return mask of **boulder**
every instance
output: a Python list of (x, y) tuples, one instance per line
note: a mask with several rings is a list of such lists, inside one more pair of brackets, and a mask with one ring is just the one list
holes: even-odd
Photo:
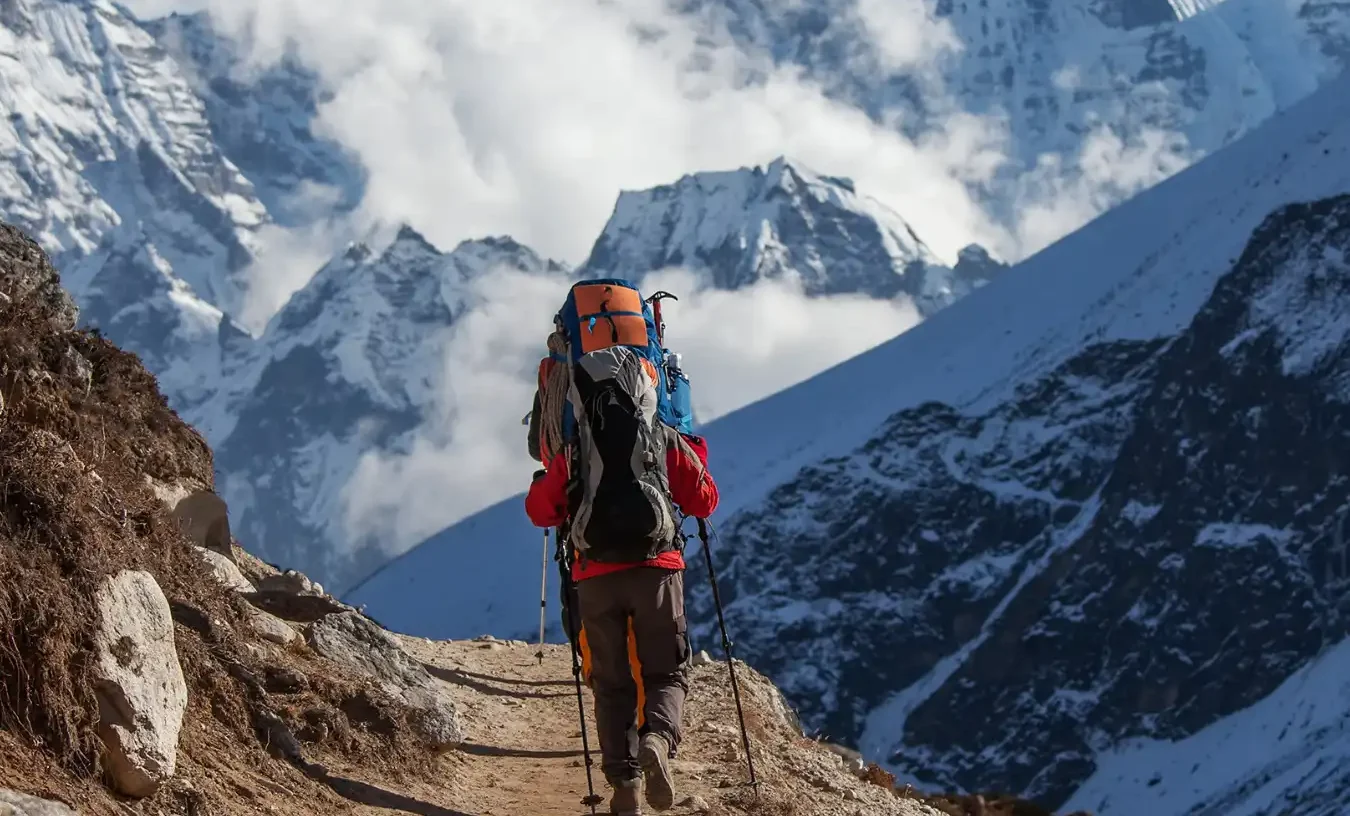
[(194, 549), (207, 565), (214, 579), (227, 589), (243, 593), (249, 593), (255, 591), (254, 585), (244, 577), (238, 566), (227, 557), (215, 551), (194, 545)]
[(354, 609), (326, 595), (299, 595), (287, 591), (258, 589), (258, 591), (242, 594), (244, 598), (257, 608), (284, 620), (305, 623), (312, 623), (330, 615), (350, 612), (355, 613)]
[(288, 646), (297, 641), (300, 636), (291, 626), (284, 621), (269, 613), (259, 610), (254, 610), (249, 616), (248, 621), (251, 629), (260, 637), (272, 643), (282, 646)]
[(281, 592), (306, 596), (320, 596), (324, 595), (323, 587), (296, 570), (286, 570), (279, 574), (265, 577), (259, 582), (258, 589), (265, 592)]
[(75, 328), (78, 318), (78, 311), (71, 297), (61, 285), (60, 278), (46, 254), (36, 242), (20, 230), (8, 224), (0, 223), (0, 266), (6, 270), (5, 278), (4, 305), (28, 300), (41, 304), (50, 318), (52, 330), (59, 332), (70, 331)]
[(232, 544), (226, 502), (210, 490), (197, 490), (190, 493), (177, 502), (172, 511), (185, 535), (197, 546), (211, 550), (233, 560)]
[(76, 812), (65, 805), (60, 803), (23, 794), (4, 788), (0, 788), (0, 816), (76, 816)]
[(353, 611), (326, 616), (308, 628), (307, 639), (311, 647), (319, 654), (354, 671), (374, 678), (388, 694), (403, 701), (412, 711), (412, 725), (421, 736), (440, 748), (455, 747), (464, 740), (464, 731), (458, 710), (452, 701), (447, 698), (424, 666), (401, 650), (391, 636), (371, 621)]
[(150, 573), (126, 569), (108, 578), (96, 595), (97, 627), (94, 643), (96, 688), (100, 719), (97, 731), (105, 747), (104, 765), (113, 787), (130, 797), (144, 797), (154, 794), (175, 772), (177, 747), (187, 701), (187, 688), (176, 651), (170, 605)]

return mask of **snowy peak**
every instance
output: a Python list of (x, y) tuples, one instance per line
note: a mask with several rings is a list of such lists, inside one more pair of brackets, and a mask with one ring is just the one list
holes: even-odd
[(205, 112), (218, 145), (256, 185), (259, 196), (273, 219), (283, 224), (300, 223), (334, 209), (342, 212), (357, 204), (364, 190), (365, 172), (355, 157), (336, 143), (314, 136), (314, 123), (319, 106), (329, 98), (315, 74), (290, 53), (262, 69), (252, 65), (243, 57), (251, 44), (236, 42), (217, 31), (207, 13), (176, 14), (143, 25), (174, 59), (205, 106)]
[(947, 305), (969, 289), (955, 290), (947, 270), (902, 217), (879, 202), (858, 193), (851, 179), (820, 175), (782, 156), (766, 166), (688, 175), (673, 184), (621, 194), (611, 217), (584, 267), (588, 274), (618, 274), (636, 277), (667, 267), (684, 266), (707, 276), (717, 288), (738, 289), (765, 279), (792, 279), (810, 295), (861, 293), (887, 298), (903, 292), (917, 299), (927, 314)]
[(233, 274), (251, 260), (252, 231), (267, 220), (249, 182), (216, 146), (201, 103), (177, 64), (138, 23), (117, 6), (105, 0), (78, 3), (30, 0), (6, 12), (18, 24), (0, 29), (0, 51), (12, 57), (0, 64), (0, 107), (10, 113), (0, 125), (0, 209), (54, 252), (81, 255), (94, 251), (106, 233), (127, 221), (157, 240), (168, 261), (196, 292), (227, 311), (238, 305), (242, 289)]
[(499, 293), (504, 277), (515, 274), (560, 276), (560, 289), (568, 267), (545, 259), (508, 237), (464, 241), (450, 252), (442, 252), (414, 228), (403, 225), (386, 244), (355, 243), (324, 265), (272, 320), (257, 345), (247, 374), (232, 391), (230, 413), (238, 420), (216, 448), (224, 487), (238, 526), (272, 560), (303, 564), (325, 583), (341, 587), (375, 566), (388, 542), (356, 541), (345, 526), (344, 491), (363, 457), (408, 450), (418, 430), (431, 422), (445, 384), (447, 348), (459, 318)]

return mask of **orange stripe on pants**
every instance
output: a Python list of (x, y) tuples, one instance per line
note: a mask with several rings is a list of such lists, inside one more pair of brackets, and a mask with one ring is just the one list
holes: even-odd
[[(628, 636), (627, 641), (630, 666), (637, 690), (637, 727), (641, 729), (645, 721), (645, 692), (642, 679), (641, 663), (638, 658), (636, 640), (634, 633), (632, 620), (630, 616), (628, 624)], [(591, 655), (584, 626), (582, 625), (578, 640), (581, 654), (582, 672), (583, 680), (589, 688), (591, 681)]]

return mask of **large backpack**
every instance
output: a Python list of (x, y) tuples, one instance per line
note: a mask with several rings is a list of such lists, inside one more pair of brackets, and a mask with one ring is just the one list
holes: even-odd
[[(548, 356), (541, 359), (537, 373), (537, 387), (531, 412), (527, 415), (529, 455), (536, 461), (547, 463), (554, 452), (549, 450), (541, 417), (547, 409), (540, 396), (546, 393), (555, 365), (570, 363), (574, 366), (584, 354), (615, 345), (626, 346), (648, 361), (657, 372), (657, 417), (662, 423), (684, 434), (692, 434), (694, 430), (690, 383), (678, 365), (679, 356), (670, 354), (663, 347), (661, 326), (650, 303), (644, 299), (636, 285), (623, 278), (582, 280), (572, 286), (563, 306), (555, 316), (555, 325), (566, 341), (567, 354), (550, 349)], [(569, 401), (562, 405), (561, 427), (563, 439), (574, 439), (577, 423)]]
[(650, 559), (674, 547), (676, 536), (675, 510), (670, 496), (666, 460), (669, 430), (657, 418), (659, 376), (650, 361), (626, 345), (612, 345), (584, 353), (573, 366), (569, 399), (577, 432), (573, 443), (568, 498), (571, 544), (583, 558), (600, 562), (630, 562)]
[[(666, 446), (676, 431), (693, 432), (687, 380), (662, 347), (660, 328), (651, 306), (632, 283), (621, 279), (597, 279), (574, 283), (554, 321), (563, 342), (551, 342), (550, 356), (541, 362), (535, 412), (543, 408), (538, 397), (560, 381), (550, 376), (555, 366), (566, 366), (567, 397), (561, 404), (561, 436), (570, 448), (569, 516), (571, 520), (571, 543), (581, 557), (597, 561), (643, 561), (675, 546), (677, 532), (665, 463)], [(546, 463), (553, 454), (538, 423), (531, 423), (531, 453)], [(559, 411), (557, 395), (551, 395), (552, 411)]]

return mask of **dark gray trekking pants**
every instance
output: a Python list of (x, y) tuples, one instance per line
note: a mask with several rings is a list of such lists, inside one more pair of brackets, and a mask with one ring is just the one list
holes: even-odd
[(639, 778), (637, 714), (637, 688), (630, 669), (627, 641), (628, 624), (631, 617), (645, 698), (643, 731), (662, 735), (673, 749), (680, 744), (682, 708), (688, 688), (687, 673), (690, 654), (685, 617), (682, 572), (656, 568), (638, 567), (582, 580), (577, 584), (578, 602), (591, 656), (595, 714), (604, 775), (612, 785)]

